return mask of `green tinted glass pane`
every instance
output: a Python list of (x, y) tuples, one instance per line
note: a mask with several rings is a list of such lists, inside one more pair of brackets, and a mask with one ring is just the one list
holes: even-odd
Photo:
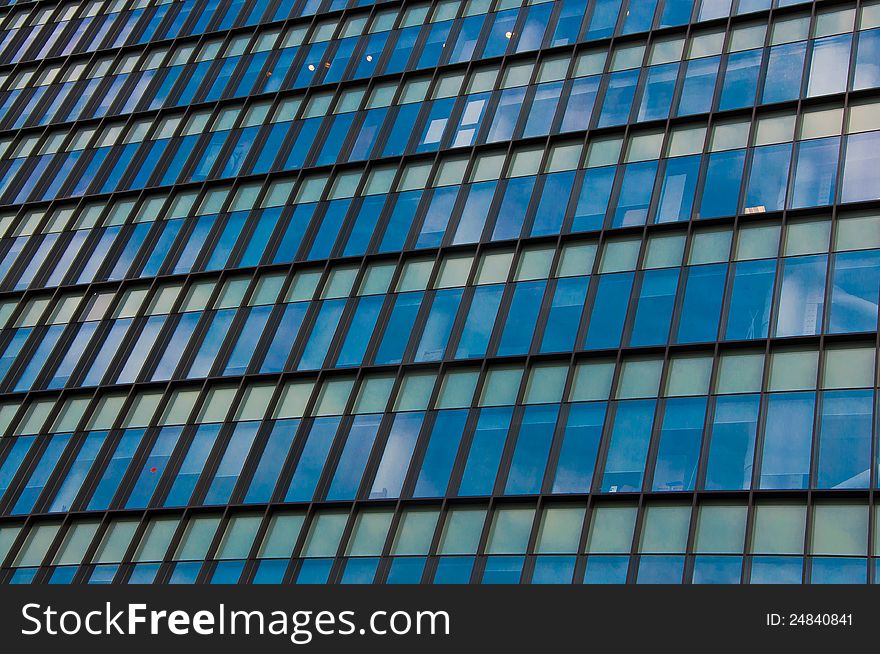
[(747, 506), (723, 504), (706, 504), (700, 507), (697, 528), (695, 551), (699, 553), (723, 553), (738, 554), (742, 553), (745, 534), (747, 511)]
[(215, 558), (220, 559), (242, 559), (247, 558), (257, 532), (262, 522), (262, 515), (244, 515), (233, 517), (228, 524)]
[(363, 511), (357, 517), (353, 533), (348, 546), (347, 555), (352, 556), (381, 556), (390, 524), (393, 517), (393, 511), (382, 511)]
[(683, 553), (686, 549), (691, 510), (691, 506), (664, 506), (657, 505), (647, 507), (644, 514), (641, 537), (640, 552), (645, 553)]
[(431, 509), (408, 509), (402, 515), (392, 550), (392, 555), (424, 555), (428, 554), (435, 530), (439, 515), (439, 511)]
[(486, 510), (481, 508), (462, 508), (450, 510), (447, 516), (438, 552), (445, 555), (460, 555), (476, 553), (486, 514)]
[(855, 504), (835, 502), (817, 503), (814, 507), (811, 546), (811, 554), (816, 555), (844, 555), (863, 556), (867, 555), (868, 535), (868, 508), (866, 504)]
[(494, 517), (487, 547), (487, 554), (518, 554), (525, 553), (533, 522), (535, 510), (531, 508), (503, 508), (496, 511)]
[(755, 513), (752, 540), (752, 552), (756, 554), (802, 554), (804, 549), (804, 532), (806, 520), (806, 507), (802, 505), (790, 504), (760, 504), (755, 507)]
[(286, 558), (290, 557), (295, 546), (305, 519), (305, 514), (290, 514), (285, 513), (274, 515), (271, 521), (258, 554), (259, 558)]
[(590, 519), (589, 536), (587, 551), (592, 554), (613, 553), (629, 553), (632, 547), (633, 535), (638, 509), (634, 506), (599, 506), (594, 509)]
[(536, 552), (548, 554), (576, 553), (580, 542), (586, 508), (581, 506), (578, 507), (555, 507), (544, 509), (537, 539)]

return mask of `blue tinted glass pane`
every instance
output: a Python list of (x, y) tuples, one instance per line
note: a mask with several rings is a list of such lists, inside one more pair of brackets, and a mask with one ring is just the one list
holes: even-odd
[(421, 580), (423, 574), (427, 559), (423, 557), (394, 557), (385, 583), (390, 584), (418, 584)]
[(803, 575), (803, 559), (799, 557), (783, 557), (757, 556), (752, 559), (750, 584), (801, 584)]
[(880, 61), (880, 29), (859, 31), (858, 40), (858, 51), (856, 59), (853, 89), (859, 89), (870, 88), (880, 86), (880, 69), (875, 62)]
[(351, 320), (347, 335), (336, 363), (337, 367), (357, 366), (361, 364), (367, 347), (369, 343), (381, 309), (385, 301), (385, 296), (379, 295), (360, 298), (354, 315)]
[(760, 260), (758, 261), (739, 262), (734, 265), (725, 338), (731, 340), (766, 338), (768, 333), (776, 269), (776, 260)]
[(522, 569), (526, 558), (519, 556), (487, 556), (481, 582), (483, 584), (518, 584), (522, 575)]
[(574, 172), (564, 172), (545, 176), (540, 200), (535, 213), (534, 221), (530, 234), (532, 236), (540, 236), (560, 233), (568, 204), (567, 200), (572, 191), (575, 174)]
[(653, 555), (639, 557), (639, 564), (636, 583), (641, 584), (681, 584), (684, 568), (685, 556)]
[(193, 491), (204, 468), (206, 462), (213, 448), (221, 428), (220, 424), (199, 425), (193, 436), (185, 457), (177, 473), (172, 486), (165, 500), (165, 506), (183, 506), (189, 503)]
[(306, 229), (312, 218), (315, 208), (315, 204), (306, 204), (302, 205), (298, 205), (290, 218), (281, 241), (276, 250), (272, 263), (282, 263), (292, 261), (296, 256), (301, 244)]
[(814, 557), (812, 561), (810, 583), (815, 584), (863, 584), (867, 582), (867, 559), (861, 558), (835, 557)]
[(585, 172), (578, 201), (575, 210), (571, 231), (576, 232), (602, 229), (616, 171), (615, 165), (606, 167), (589, 169)]
[(639, 121), (653, 120), (665, 118), (669, 115), (679, 69), (678, 62), (650, 67), (648, 70), (645, 88), (637, 117)]
[(787, 187), (791, 154), (791, 144), (782, 144), (759, 147), (754, 149), (748, 187), (745, 202), (745, 211), (778, 211), (784, 207)]
[(485, 17), (483, 16), (469, 16), (462, 21), (460, 30), (455, 40), (455, 44), (450, 53), (449, 63), (460, 63), (471, 59), (478, 41)]
[(334, 559), (307, 559), (302, 561), (301, 566), (296, 577), (296, 584), (325, 584), (327, 581), (334, 562)]
[(601, 74), (588, 77), (575, 79), (572, 84), (560, 127), (561, 132), (585, 130), (589, 127), (595, 104), (601, 80)]
[(415, 247), (419, 248), (426, 247), (436, 247), (441, 244), (461, 186), (450, 186), (435, 190), (432, 196), (417, 239)]
[(107, 432), (92, 432), (87, 435), (69, 470), (50, 507), (48, 512), (68, 511), (81, 488), (85, 477), (91, 469), (106, 438)]
[(327, 494), (327, 500), (350, 500), (355, 498), (382, 419), (382, 415), (369, 415), (365, 416), (356, 416), (350, 428), (334, 476)]
[(573, 349), (577, 335), (589, 283), (589, 277), (572, 277), (559, 279), (553, 292), (553, 299), (551, 304), (540, 347), (540, 352), (550, 352), (567, 351)]
[(471, 576), (474, 563), (474, 557), (439, 557), (433, 581), (434, 584), (465, 584), (469, 582)]
[(834, 200), (837, 180), (838, 157), (840, 146), (839, 136), (800, 142), (798, 149), (797, 162), (789, 205), (794, 208), (817, 206), (831, 204)]
[(340, 583), (345, 584), (371, 584), (375, 576), (379, 561), (379, 558), (354, 558), (348, 560), (345, 566)]
[(312, 498), (341, 419), (337, 417), (316, 418), (311, 426), (307, 438), (285, 497), (285, 502), (298, 501), (308, 501)]
[(536, 177), (529, 176), (510, 179), (507, 183), (492, 235), (492, 241), (518, 238), (522, 230), (533, 189), (535, 185)]
[(834, 333), (872, 331), (877, 330), (878, 310), (878, 294), (880, 294), (880, 251), (875, 251), (841, 253), (834, 255), (831, 288), (831, 305), (827, 332)]
[(750, 106), (754, 103), (763, 52), (762, 49), (734, 53), (730, 55), (727, 63), (719, 106), (719, 110), (724, 110)]
[(771, 395), (767, 404), (767, 413), (761, 462), (760, 488), (791, 488), (806, 488), (808, 484), (812, 443), (815, 397), (814, 393), (781, 393)]
[(703, 189), (699, 213), (699, 218), (709, 218), (732, 215), (736, 214), (745, 159), (745, 150), (734, 150), (736, 151), (718, 152), (709, 155), (709, 162)]
[(659, 491), (692, 490), (695, 486), (696, 476), (706, 410), (706, 398), (679, 398), (667, 400), (659, 435), (659, 447), (654, 471), (652, 490)]
[(324, 301), (318, 314), (296, 370), (309, 370), (321, 368), (326, 356), (347, 300), (342, 299)]
[(800, 97), (806, 49), (806, 40), (794, 43), (780, 45), (770, 48), (762, 100), (766, 104), (796, 99)]
[(621, 556), (588, 556), (584, 578), (584, 584), (622, 584), (626, 582), (629, 565), (629, 556), (625, 555)]
[(5, 459), (0, 467), (0, 498), (5, 493), (30, 449), (35, 439), (35, 436), (27, 436), (13, 439)]
[(129, 584), (152, 584), (158, 574), (161, 563), (138, 563), (131, 572), (131, 576), (127, 579)]
[(497, 182), (492, 181), (471, 185), (453, 238), (453, 244), (474, 243), (480, 240), (495, 192)]
[(553, 82), (541, 84), (536, 86), (531, 106), (522, 135), (525, 138), (548, 134), (552, 126), (563, 84), (562, 82)]
[(567, 584), (571, 583), (575, 568), (576, 558), (572, 556), (538, 556), (535, 561), (535, 565), (531, 581), (534, 584)]
[(793, 336), (818, 334), (821, 328), (824, 303), (824, 294), (827, 265), (827, 255), (788, 258), (784, 260), (775, 336)]
[(599, 280), (585, 343), (585, 349), (615, 348), (620, 345), (621, 335), (633, 280), (633, 273), (619, 273), (599, 276)]
[(482, 53), (481, 58), (486, 58), (504, 54), (508, 48), (510, 40), (506, 35), (513, 33), (518, 15), (518, 9), (510, 9), (510, 10), (499, 12), (492, 15), (494, 19), (489, 37)]
[(720, 57), (714, 56), (688, 61), (677, 112), (679, 116), (703, 113), (711, 111), (714, 95), (714, 91), (720, 63)]
[(702, 156), (698, 155), (693, 156), (673, 158), (666, 161), (658, 205), (655, 216), (655, 222), (660, 223), (690, 220), (693, 208), (694, 195), (696, 190)]
[(276, 559), (269, 559), (260, 561), (252, 579), (250, 584), (278, 584), (282, 583), (289, 563), (287, 559), (280, 560)]
[(504, 285), (478, 286), (474, 292), (469, 311), (455, 354), (456, 359), (484, 356), (490, 338), (504, 289)]
[(246, 561), (221, 561), (217, 563), (211, 578), (210, 584), (234, 584), (238, 583), (245, 565)]
[(531, 282), (521, 282), (516, 284), (498, 350), (498, 355), (526, 354), (529, 350), (546, 284), (544, 280)]
[(658, 0), (643, 0), (642, 2), (634, 3), (630, 3), (627, 7), (626, 16), (622, 31), (623, 35), (642, 31), (646, 31), (651, 28), (658, 3)]
[(245, 503), (257, 503), (270, 501), (281, 470), (286, 460), (292, 442), (300, 422), (299, 420), (282, 420), (275, 423), (270, 434), (244, 500)]
[(605, 95), (597, 127), (604, 127), (623, 124), (627, 122), (638, 82), (639, 69), (611, 73)]
[(452, 469), (461, 440), (468, 414), (468, 410), (447, 410), (437, 412), (435, 420), (421, 466), (413, 495), (415, 497), (439, 497), (445, 495)]
[(405, 242), (422, 195), (422, 191), (412, 191), (406, 193), (402, 193), (397, 196), (397, 200), (384, 232), (384, 236), (379, 247), (380, 253), (402, 249)]
[(818, 461), (815, 486), (819, 488), (864, 488), (870, 486), (870, 458), (874, 400), (872, 390), (862, 391), (845, 391), (825, 392), (822, 396), (819, 430)]
[(841, 197), (842, 202), (855, 202), (880, 198), (880, 148), (880, 132), (870, 132), (859, 134), (854, 134), (847, 137), (846, 150)]
[(61, 566), (54, 569), (50, 578), (47, 583), (51, 585), (62, 585), (71, 584), (75, 576), (79, 569), (79, 566), (72, 565), (74, 566)]
[(577, 40), (586, 12), (587, 6), (587, 0), (563, 0), (557, 23), (550, 44), (552, 46), (572, 44)]
[(625, 165), (624, 173), (617, 205), (612, 218), (612, 227), (623, 227), (645, 224), (653, 192), (654, 182), (657, 170), (657, 161), (639, 163)]
[(412, 292), (399, 294), (395, 301), (394, 306), (378, 350), (375, 356), (375, 363), (379, 365), (386, 364), (400, 363), (402, 359), (416, 317), (422, 301), (423, 293), (419, 292)]
[(164, 473), (168, 463), (181, 435), (182, 427), (164, 427), (158, 434), (153, 444), (149, 455), (142, 465), (140, 474), (133, 488), (125, 505), (126, 508), (143, 508), (148, 506), (154, 491)]
[(206, 377), (210, 372), (219, 349), (229, 333), (229, 329), (237, 312), (233, 309), (216, 311), (205, 335), (200, 348), (187, 374), (187, 378)]
[(202, 312), (188, 312), (181, 315), (172, 335), (165, 347), (165, 350), (151, 377), (152, 381), (171, 379), (179, 363), (202, 316)]
[(71, 438), (71, 434), (62, 434), (51, 437), (36, 466), (27, 481), (10, 513), (16, 515), (31, 512)]
[(515, 52), (521, 52), (537, 49), (541, 46), (543, 38), (553, 7), (549, 4), (544, 4), (528, 9), (525, 22), (521, 28), (521, 35), (516, 47)]
[(552, 488), (552, 493), (588, 493), (591, 486), (606, 410), (606, 403), (581, 403), (571, 405), (567, 418), (562, 438), (563, 439)]
[(383, 195), (375, 195), (365, 198), (357, 212), (343, 252), (343, 256), (362, 255), (367, 251), (371, 238), (379, 219), (380, 213), (387, 197)]
[(382, 125), (385, 121), (388, 112), (388, 108), (378, 108), (366, 111), (357, 136), (347, 157), (348, 161), (354, 161), (368, 158), (373, 151)]
[(697, 584), (740, 584), (742, 572), (742, 557), (734, 556), (697, 556), (694, 560), (694, 567), (692, 583)]
[(399, 497), (424, 418), (424, 413), (400, 413), (395, 416), (394, 421), (384, 447), (384, 451), (375, 475), (369, 497), (373, 499)]
[(475, 495), (490, 495), (494, 486), (512, 415), (512, 409), (507, 407), (482, 409), (471, 441), (464, 471), (458, 492), (460, 496)]
[(717, 397), (711, 430), (706, 475), (705, 488), (711, 490), (742, 490), (750, 488), (752, 475), (760, 399), (758, 395)]
[(143, 438), (145, 431), (140, 429), (130, 429), (123, 433), (108, 463), (88, 505), (88, 510), (104, 510), (108, 508), (118, 488), (123, 476), (128, 468)]
[(601, 486), (602, 492), (620, 492), (637, 491), (641, 489), (645, 466), (654, 418), (655, 400), (618, 401), (613, 419), (613, 425)]
[(286, 305), (279, 324), (270, 343), (259, 372), (279, 372), (283, 370), (290, 354), (291, 348), (296, 338), (310, 304), (308, 301)]
[(92, 584), (107, 584), (111, 583), (119, 570), (119, 565), (96, 565), (87, 583)]
[(281, 214), (281, 208), (276, 208), (263, 211), (258, 218), (248, 241), (247, 247), (241, 256), (241, 258), (237, 265), (241, 267), (253, 266), (259, 264), (263, 257), (268, 242), (275, 230)]
[(486, 140), (489, 143), (508, 140), (512, 138), (520, 110), (524, 102), (526, 91), (525, 86), (502, 91)]
[(679, 273), (678, 268), (647, 271), (643, 275), (632, 332), (630, 339), (630, 345), (635, 346), (663, 344), (667, 342), (678, 283)]
[(251, 358), (261, 338), (265, 326), (274, 307), (270, 306), (252, 307), (241, 329), (240, 335), (230, 356), (223, 373), (225, 375), (240, 375), (246, 372)]
[(442, 360), (451, 330), (458, 311), (459, 304), (463, 293), (463, 289), (447, 289), (445, 290), (437, 291), (433, 299), (433, 303), (414, 356), (415, 362), (436, 361)]
[(193, 562), (183, 562), (175, 564), (174, 568), (167, 583), (173, 585), (182, 584), (187, 585), (195, 583), (203, 564), (200, 560)]
[(318, 232), (315, 236), (306, 259), (320, 259), (329, 257), (336, 241), (343, 221), (351, 204), (351, 200), (337, 200), (329, 203), (325, 212), (320, 218), (320, 226)]
[(522, 415), (521, 424), (516, 439), (516, 443), (504, 493), (508, 495), (517, 494), (535, 494), (540, 493), (559, 410), (559, 405), (527, 406)]
[(709, 341), (716, 340), (723, 297), (723, 293), (727, 272), (727, 264), (719, 264), (704, 266), (695, 266), (688, 269), (678, 333), (677, 342), (686, 343)]
[(593, 8), (593, 11), (586, 36), (586, 40), (592, 40), (606, 38), (612, 35), (617, 22), (622, 0), (597, 0)]

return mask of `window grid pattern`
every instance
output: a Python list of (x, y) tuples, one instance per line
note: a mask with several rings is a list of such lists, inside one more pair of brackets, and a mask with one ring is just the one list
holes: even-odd
[(880, 2), (765, 0), (622, 0), (379, 2), (229, 0), (221, 3), (122, 2), (16, 3), (0, 9), (0, 376), (0, 583), (869, 583), (877, 579), (878, 301), (880, 297), (880, 71)]

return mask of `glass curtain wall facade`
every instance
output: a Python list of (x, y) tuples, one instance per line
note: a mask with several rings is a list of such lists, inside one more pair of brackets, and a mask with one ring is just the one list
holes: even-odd
[(446, 0), (404, 3), (363, 0), (96, 0), (79, 2), (5, 2), (0, 20), (0, 583), (870, 583), (880, 579), (877, 404), (878, 298), (880, 294), (880, 3), (875, 0)]

